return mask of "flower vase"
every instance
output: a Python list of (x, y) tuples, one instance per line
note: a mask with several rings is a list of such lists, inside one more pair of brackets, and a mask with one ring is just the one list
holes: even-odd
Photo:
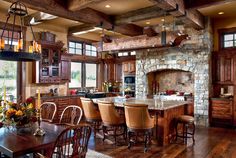
[(21, 135), (24, 134), (28, 134), (32, 133), (33, 129), (32, 130), (32, 126), (29, 122), (28, 124), (22, 125), (17, 125), (16, 126), (15, 125), (16, 129), (17, 134)]

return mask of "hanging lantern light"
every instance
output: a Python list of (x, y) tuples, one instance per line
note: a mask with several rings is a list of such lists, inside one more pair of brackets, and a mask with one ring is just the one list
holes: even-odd
[[(25, 41), (22, 39), (26, 39), (23, 36), (23, 23), (24, 17), (28, 15), (28, 12), (26, 6), (22, 3), (18, 1), (13, 3), (12, 3), (8, 11), (7, 18), (5, 23), (3, 29), (0, 40), (0, 58), (1, 60), (20, 61), (33, 61), (40, 60), (41, 58), (41, 45), (36, 42), (35, 40), (35, 36), (31, 25), (29, 25), (33, 36), (33, 45), (29, 46), (29, 50), (27, 52), (24, 48)], [(11, 36), (8, 32), (8, 37), (7, 44), (5, 44), (6, 40), (4, 38), (4, 33), (6, 30), (6, 28), (9, 23), (10, 18), (12, 18), (13, 16), (13, 21), (10, 32), (11, 31), (12, 31)], [(20, 33), (18, 37), (17, 38), (17, 44), (13, 44), (14, 39), (16, 40), (14, 36), (14, 34), (16, 27), (16, 21), (18, 17), (20, 21)]]

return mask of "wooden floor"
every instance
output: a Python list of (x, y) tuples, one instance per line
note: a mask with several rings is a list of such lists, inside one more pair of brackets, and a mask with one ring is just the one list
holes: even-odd
[(94, 139), (93, 135), (91, 135), (89, 146), (90, 149), (95, 150), (106, 155), (116, 158), (236, 158), (236, 130), (232, 129), (217, 128), (209, 127), (210, 128), (202, 127), (197, 127), (195, 135), (195, 145), (191, 145), (193, 144), (190, 138), (188, 142), (188, 145), (184, 145), (178, 141), (177, 143), (173, 143), (165, 147), (161, 147), (154, 144), (151, 145), (149, 151), (146, 153), (143, 152), (143, 145), (132, 146), (131, 150), (127, 149), (127, 146), (125, 142), (118, 143), (120, 145), (115, 146), (112, 141), (106, 140), (108, 141), (103, 142), (101, 138), (98, 138)]

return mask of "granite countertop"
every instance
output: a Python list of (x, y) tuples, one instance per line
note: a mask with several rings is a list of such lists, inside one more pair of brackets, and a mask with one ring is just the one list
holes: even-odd
[(147, 104), (149, 109), (152, 110), (165, 110), (177, 107), (183, 105), (191, 103), (192, 102), (186, 101), (172, 101), (174, 100), (163, 101), (163, 104), (160, 100), (152, 99), (135, 98), (131, 98), (127, 99), (124, 97), (109, 97), (105, 98), (98, 98), (93, 99), (94, 103), (98, 103), (98, 101), (105, 101), (114, 102), (115, 105), (119, 107), (123, 107), (125, 103), (126, 104)]

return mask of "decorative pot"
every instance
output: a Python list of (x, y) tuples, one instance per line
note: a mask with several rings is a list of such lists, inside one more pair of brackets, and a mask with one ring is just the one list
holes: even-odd
[(33, 132), (32, 125), (33, 124), (28, 123), (30, 124), (20, 125), (21, 126), (17, 125), (16, 126), (15, 125), (16, 129), (17, 134), (21, 135), (24, 134), (29, 134)]

